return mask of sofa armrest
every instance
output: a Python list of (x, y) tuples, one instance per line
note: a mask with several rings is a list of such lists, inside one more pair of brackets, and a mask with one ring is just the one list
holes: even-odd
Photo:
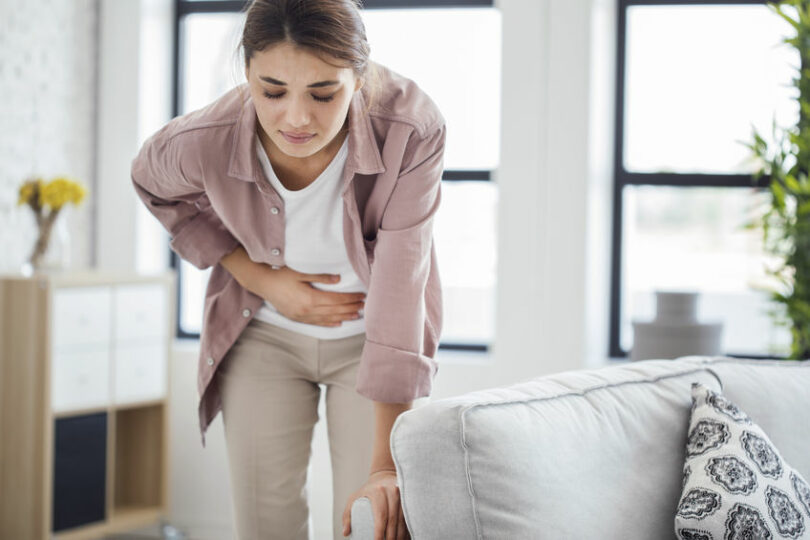
[(353, 540), (373, 540), (374, 528), (372, 510), (370, 500), (366, 497), (360, 497), (354, 501), (351, 511), (351, 532), (349, 538)]

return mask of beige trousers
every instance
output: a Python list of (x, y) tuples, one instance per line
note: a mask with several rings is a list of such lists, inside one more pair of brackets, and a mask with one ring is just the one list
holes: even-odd
[(307, 470), (310, 458), (313, 428), (317, 421), (321, 384), (325, 385), (325, 400), (332, 473), (334, 539), (342, 538), (342, 515), (349, 496), (367, 481), (371, 461), (374, 424), (374, 402), (355, 392), (355, 380), (365, 334), (330, 340), (312, 337), (279, 327), (254, 318), (228, 352), (217, 371), (217, 380), (223, 403), (223, 420), (230, 474), (235, 532), (237, 540), (306, 540), (310, 537), (307, 483)]

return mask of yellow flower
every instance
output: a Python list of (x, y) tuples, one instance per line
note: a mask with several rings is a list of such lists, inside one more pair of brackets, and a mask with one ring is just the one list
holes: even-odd
[(50, 182), (46, 182), (40, 177), (29, 177), (20, 187), (18, 205), (28, 204), (35, 210), (49, 206), (53, 210), (58, 210), (65, 204), (69, 202), (77, 205), (85, 198), (87, 191), (83, 185), (66, 176), (54, 177)]
[(36, 196), (38, 199), (38, 194), (41, 190), (43, 179), (36, 177), (32, 177), (25, 181), (19, 188), (19, 196), (18, 205), (20, 205), (33, 202)]
[(86, 189), (80, 184), (67, 177), (56, 177), (42, 187), (40, 191), (40, 204), (43, 206), (48, 205), (54, 210), (60, 209), (65, 204), (69, 202), (78, 205), (84, 198), (86, 194)]

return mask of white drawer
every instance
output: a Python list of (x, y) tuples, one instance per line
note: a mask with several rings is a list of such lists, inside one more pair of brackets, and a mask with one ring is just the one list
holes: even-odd
[(110, 399), (110, 377), (109, 368), (110, 351), (109, 346), (105, 345), (70, 351), (58, 350), (54, 351), (51, 368), (51, 407), (54, 412), (61, 412), (99, 406), (108, 406)]
[(158, 338), (165, 337), (168, 333), (167, 295), (165, 286), (157, 283), (142, 284), (120, 285), (114, 289), (115, 331), (115, 341), (122, 341), (139, 340), (145, 338)]
[(167, 354), (166, 343), (162, 341), (155, 344), (129, 345), (116, 345), (114, 357), (115, 361), (115, 377), (113, 401), (118, 404), (165, 398), (167, 391)]
[(54, 291), (52, 328), (53, 334), (53, 346), (55, 351), (64, 346), (100, 344), (110, 343), (111, 335), (111, 290), (109, 286), (59, 288)]

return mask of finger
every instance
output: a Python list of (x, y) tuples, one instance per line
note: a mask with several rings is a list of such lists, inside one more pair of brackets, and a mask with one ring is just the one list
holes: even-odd
[(354, 303), (362, 301), (365, 301), (366, 295), (365, 293), (347, 293), (331, 291), (326, 291), (315, 288), (313, 306), (329, 306)]
[(327, 283), (337, 283), (340, 279), (340, 275), (328, 274), (308, 274), (299, 272), (297, 275), (298, 279), (302, 281), (314, 282)]
[(386, 490), (388, 509), (388, 519), (386, 525), (386, 531), (385, 540), (396, 540), (398, 521), (399, 520), (397, 507), (399, 502), (397, 497), (393, 490)]
[(404, 511), (401, 505), (401, 496), (400, 498), (400, 504), (398, 508), (398, 512), (399, 520), (397, 540), (409, 540), (410, 536), (404, 516)]
[(354, 302), (345, 304), (331, 305), (316, 305), (311, 309), (310, 313), (314, 315), (332, 315), (339, 314), (356, 313), (365, 306), (365, 302), (361, 301), (359, 302)]
[(370, 497), (372, 501), (372, 511), (374, 522), (374, 540), (384, 540), (385, 527), (387, 520), (388, 505), (384, 486), (379, 486)]
[(400, 513), (400, 522), (398, 528), (398, 533), (397, 540), (409, 540), (410, 536), (407, 528), (407, 524), (405, 523), (404, 519)]
[(304, 320), (311, 324), (321, 324), (325, 325), (335, 323), (340, 323), (344, 321), (359, 319), (361, 315), (354, 313), (347, 313), (343, 314), (339, 314), (320, 316), (311, 316)]
[(350, 497), (348, 502), (344, 509), (342, 516), (343, 531), (342, 533), (344, 537), (348, 536), (351, 531), (351, 510), (353, 503), (353, 497)]

